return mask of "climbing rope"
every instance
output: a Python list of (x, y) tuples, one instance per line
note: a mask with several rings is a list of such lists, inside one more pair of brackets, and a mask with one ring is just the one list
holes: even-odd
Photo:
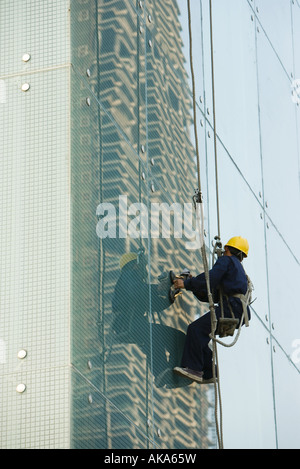
[[(200, 246), (204, 267), (208, 298), (209, 307), (211, 315), (211, 332), (214, 337), (217, 325), (217, 320), (215, 312), (215, 308), (210, 286), (208, 265), (204, 240), (204, 225), (203, 202), (201, 188), (200, 165), (200, 161), (198, 143), (197, 126), (196, 109), (195, 86), (195, 81), (193, 65), (192, 38), (191, 13), (190, 0), (187, 0), (188, 14), (189, 38), (189, 45), (190, 63), (192, 82), (193, 112), (194, 122), (195, 147), (196, 151), (198, 183), (198, 189), (193, 198), (195, 207), (198, 230), (200, 238)], [(222, 407), (220, 387), (220, 377), (218, 363), (217, 347), (215, 339), (213, 341), (213, 353), (212, 368), (215, 391), (215, 414), (216, 428), (219, 446), (223, 450), (222, 412)], [(220, 426), (218, 423), (218, 394), (219, 396), (220, 420)], [(211, 16), (211, 0), (210, 1), (210, 18)], [(217, 371), (218, 381), (216, 378), (216, 367)], [(215, 138), (215, 150), (216, 148), (216, 136)], [(212, 18), (210, 22), (212, 26)]]
[[(213, 338), (212, 343), (212, 369), (215, 397), (215, 420), (219, 449), (223, 449), (223, 429), (222, 406), (220, 383), (220, 378), (217, 348), (217, 340), (214, 340), (218, 321), (216, 317), (215, 308), (212, 295), (210, 288), (209, 274), (204, 239), (204, 224), (203, 205), (202, 202), (197, 204), (196, 209), (197, 225), (200, 238), (200, 244), (204, 267), (208, 295), (210, 314), (211, 312), (211, 333), (210, 337)], [(218, 406), (219, 404), (220, 416), (220, 424), (218, 420)]]
[(215, 166), (216, 193), (217, 217), (218, 236), (220, 240), (220, 216), (219, 201), (218, 178), (218, 169), (217, 146), (217, 135), (216, 122), (215, 99), (215, 91), (214, 70), (214, 66), (213, 43), (213, 32), (212, 9), (212, 1), (210, 0), (209, 3), (210, 25), (210, 38), (211, 58), (211, 62), (212, 84), (212, 92), (213, 114), (213, 126), (214, 144)]
[[(201, 189), (200, 162), (198, 144), (195, 91), (195, 82), (193, 66), (192, 37), (191, 17), (190, 0), (187, 0), (188, 11), (190, 64), (192, 81), (193, 113), (194, 121), (195, 144), (197, 164), (198, 188), (193, 198), (196, 214), (196, 218), (204, 269), (207, 288), (208, 300), (211, 317), (211, 332), (209, 336), (212, 341), (212, 369), (215, 392), (215, 419), (219, 448), (223, 450), (223, 429), (222, 404), (220, 384), (220, 377), (218, 361), (217, 344), (227, 347), (232, 347), (237, 341), (239, 337), (242, 325), (248, 326), (248, 315), (247, 308), (250, 303), (253, 286), (251, 281), (247, 275), (248, 287), (246, 295), (237, 294), (232, 295), (241, 299), (243, 307), (243, 313), (239, 323), (238, 331), (235, 338), (232, 343), (228, 344), (216, 338), (216, 333), (219, 333), (220, 337), (233, 334), (238, 322), (235, 318), (229, 302), (228, 303), (232, 316), (233, 328), (232, 332), (221, 335), (217, 330), (218, 321), (216, 317), (215, 308), (212, 294), (210, 289), (209, 272), (204, 239), (204, 224), (203, 201)], [(219, 202), (218, 179), (217, 144), (215, 101), (214, 68), (213, 47), (213, 29), (212, 6), (212, 0), (209, 0), (210, 28), (211, 61), (212, 81), (213, 117), (214, 139), (215, 168), (216, 190), (218, 236), (215, 237), (216, 241), (213, 253), (213, 260), (216, 253), (220, 256), (222, 251), (222, 245), (220, 241), (220, 217)], [(223, 302), (223, 294), (220, 290), (220, 298), (221, 316), (224, 321)], [(218, 404), (220, 411), (220, 424), (218, 421)]]

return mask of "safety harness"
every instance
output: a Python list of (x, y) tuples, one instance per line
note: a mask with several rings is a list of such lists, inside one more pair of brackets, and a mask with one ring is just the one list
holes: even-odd
[[(238, 329), (237, 337), (232, 344), (226, 344), (222, 342), (215, 338), (211, 332), (210, 338), (227, 347), (230, 347), (236, 343), (239, 336), (242, 325), (245, 324), (246, 327), (249, 327), (248, 307), (251, 303), (252, 299), (252, 292), (254, 288), (251, 280), (249, 276), (245, 273), (247, 280), (247, 290), (245, 294), (237, 293), (230, 295), (230, 297), (237, 298), (241, 300), (243, 311), (242, 316), (240, 320), (235, 317), (231, 304), (229, 300), (229, 296), (224, 294), (221, 287), (220, 290), (220, 298), (221, 316), (218, 320), (217, 326), (215, 334), (222, 338), (229, 336), (233, 336), (236, 329)], [(224, 312), (223, 297), (225, 297), (228, 306), (231, 314), (231, 318), (224, 317)]]

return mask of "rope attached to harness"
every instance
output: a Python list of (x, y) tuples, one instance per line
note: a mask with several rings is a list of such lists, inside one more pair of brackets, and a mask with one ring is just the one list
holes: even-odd
[[(212, 341), (212, 350), (213, 354), (212, 367), (213, 379), (215, 390), (215, 417), (219, 448), (223, 449), (222, 410), (222, 406), (220, 386), (220, 378), (218, 362), (217, 343), (226, 347), (232, 347), (237, 341), (239, 337), (242, 325), (245, 323), (247, 328), (249, 325), (248, 312), (247, 308), (250, 303), (253, 286), (251, 281), (247, 275), (248, 287), (246, 295), (238, 294), (231, 295), (234, 297), (239, 298), (242, 303), (243, 309), (243, 313), (240, 321), (236, 319), (228, 300), (227, 300), (232, 313), (231, 326), (231, 331), (219, 336), (233, 335), (239, 321), (238, 331), (235, 338), (231, 344), (225, 343), (216, 338), (218, 323), (215, 311), (215, 307), (210, 287), (209, 272), (204, 239), (204, 224), (203, 201), (201, 189), (200, 161), (198, 144), (195, 89), (195, 81), (193, 65), (192, 38), (191, 15), (190, 0), (187, 0), (188, 13), (190, 66), (191, 71), (192, 85), (194, 128), (195, 144), (197, 165), (198, 189), (193, 198), (194, 205), (196, 213), (196, 219), (200, 242), (200, 248), (203, 261), (206, 282), (209, 307), (211, 318), (211, 332), (209, 336)], [(215, 164), (216, 192), (217, 202), (217, 213), (218, 235), (215, 239), (218, 239), (213, 255), (217, 251), (221, 253), (220, 232), (220, 220), (219, 205), (218, 182), (217, 157), (217, 141), (215, 110), (214, 68), (213, 49), (213, 30), (212, 7), (212, 0), (209, 0), (210, 28), (211, 61), (212, 79), (213, 116), (214, 138)], [(223, 309), (223, 294), (220, 290), (220, 302), (222, 319), (225, 321)], [(218, 422), (217, 412), (218, 408), (217, 395), (219, 395), (220, 419), (220, 426)], [(216, 378), (216, 370), (218, 381)]]
[[(200, 165), (198, 142), (196, 112), (195, 87), (195, 81), (193, 65), (192, 43), (191, 16), (190, 0), (187, 0), (189, 29), (190, 63), (192, 82), (193, 107), (194, 121), (194, 129), (197, 164), (198, 184), (198, 189), (193, 197), (196, 213), (197, 225), (199, 230), (200, 242), (200, 246), (204, 267), (210, 313), (211, 313), (211, 330), (214, 335), (217, 325), (217, 320), (215, 312), (215, 308), (212, 295), (210, 288), (209, 272), (204, 240), (204, 226), (203, 203), (201, 188)], [(223, 448), (222, 414), (222, 408), (220, 388), (220, 377), (218, 372), (219, 403), (220, 411), (220, 427), (219, 429), (218, 418), (217, 385), (215, 363), (218, 371), (218, 361), (216, 341), (213, 341), (213, 363), (212, 367), (214, 387), (215, 387), (215, 413), (216, 429), (218, 440), (220, 450)]]

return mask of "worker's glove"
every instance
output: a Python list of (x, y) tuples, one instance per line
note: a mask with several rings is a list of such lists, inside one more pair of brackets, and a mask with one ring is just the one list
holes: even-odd
[(180, 287), (177, 286), (178, 282), (183, 282), (182, 278), (180, 276), (176, 276), (174, 272), (172, 271), (170, 271), (169, 276), (171, 282), (171, 286), (169, 290), (169, 299), (172, 304), (174, 303), (177, 296), (181, 295), (182, 293), (180, 290), (180, 288), (184, 288), (184, 284)]

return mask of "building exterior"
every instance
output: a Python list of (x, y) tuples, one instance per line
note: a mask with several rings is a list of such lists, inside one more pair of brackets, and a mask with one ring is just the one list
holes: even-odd
[[(297, 290), (300, 278), (299, 104), (300, 100), (300, 3), (291, 0), (257, 0), (211, 0), (191, 1), (192, 56), (196, 82), (196, 117), (194, 121), (190, 66), (187, 1), (183, 0), (61, 0), (1, 1), (0, 6), (0, 39), (3, 49), (0, 60), (1, 195), (0, 332), (1, 420), (0, 448), (153, 449), (207, 449), (217, 447), (214, 386), (200, 385), (174, 376), (172, 368), (179, 364), (187, 325), (208, 308), (185, 290), (171, 303), (168, 294), (170, 269), (179, 274), (186, 267), (195, 275), (203, 271), (203, 262), (195, 238), (195, 223), (192, 202), (199, 169), (205, 209), (204, 235), (210, 267), (213, 262), (212, 252), (216, 234), (224, 243), (235, 234), (248, 238), (251, 252), (243, 263), (255, 286), (251, 323), (232, 348), (218, 346), (224, 448), (297, 448), (299, 428), (300, 346)], [(194, 122), (198, 126), (199, 166), (195, 157)], [(124, 254), (134, 253), (136, 258), (121, 271)], [(126, 274), (126, 288), (121, 287), (122, 272)]]

